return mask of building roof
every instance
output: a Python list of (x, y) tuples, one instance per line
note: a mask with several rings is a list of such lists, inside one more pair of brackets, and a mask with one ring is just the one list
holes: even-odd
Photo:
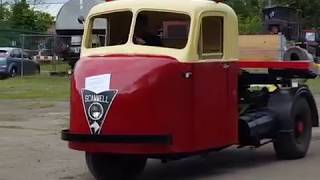
[(71, 0), (69, 1), (63, 5), (58, 14), (56, 20), (56, 30), (83, 30), (83, 25), (78, 22), (78, 17), (82, 16), (86, 17), (91, 8), (96, 5), (105, 2), (102, 0), (81, 0), (83, 1), (77, 0)]

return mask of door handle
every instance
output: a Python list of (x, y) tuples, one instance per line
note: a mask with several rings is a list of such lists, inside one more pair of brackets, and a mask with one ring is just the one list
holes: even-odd
[(191, 72), (185, 72), (184, 75), (185, 80), (186, 79), (190, 79), (192, 77), (193, 73)]
[(230, 68), (230, 65), (228, 64), (223, 64), (223, 68), (226, 69)]

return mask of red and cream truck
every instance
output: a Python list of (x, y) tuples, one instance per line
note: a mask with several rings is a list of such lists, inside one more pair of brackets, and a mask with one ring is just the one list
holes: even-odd
[[(80, 59), (76, 65), (71, 82), (71, 106), (70, 129), (62, 131), (62, 139), (68, 141), (71, 149), (86, 152), (86, 162), (91, 173), (98, 179), (134, 179), (142, 172), (149, 157), (166, 161), (175, 160), (197, 154), (221, 150), (233, 145), (258, 147), (272, 142), (277, 156), (281, 159), (295, 159), (304, 157), (307, 153), (312, 135), (312, 127), (319, 126), (317, 107), (312, 94), (304, 82), (317, 77), (319, 73), (319, 66), (310, 61), (283, 61), (239, 60), (238, 45), (238, 25), (236, 13), (228, 6), (221, 2), (206, 0), (120, 0), (103, 3), (92, 8), (86, 20)], [(104, 30), (92, 28), (97, 24), (106, 26)]]

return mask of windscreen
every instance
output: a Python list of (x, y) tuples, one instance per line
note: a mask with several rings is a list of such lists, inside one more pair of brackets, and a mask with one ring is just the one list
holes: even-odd
[(123, 11), (125, 12), (118, 12), (100, 15), (96, 16), (91, 19), (91, 25), (89, 39), (87, 46), (89, 48), (94, 48), (108, 46), (112, 46), (124, 44), (128, 41), (130, 30), (132, 18), (132, 12), (128, 11)]
[(4, 50), (0, 50), (0, 57), (7, 57), (8, 55), (8, 51)]
[(181, 49), (185, 47), (187, 43), (190, 26), (190, 18), (188, 15), (176, 13), (167, 12), (143, 11), (138, 14), (135, 26), (134, 36), (133, 37), (133, 41), (135, 44), (149, 46), (154, 46), (170, 48), (174, 48)]

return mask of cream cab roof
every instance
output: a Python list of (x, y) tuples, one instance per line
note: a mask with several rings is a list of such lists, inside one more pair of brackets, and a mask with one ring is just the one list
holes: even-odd
[(191, 15), (198, 12), (209, 10), (216, 10), (218, 9), (225, 12), (226, 11), (233, 12), (233, 10), (226, 5), (222, 3), (216, 3), (215, 1), (209, 0), (114, 0), (116, 1), (111, 1), (98, 5), (93, 8), (92, 9), (90, 13), (93, 14), (100, 13), (108, 11), (112, 11), (126, 9), (130, 9), (134, 11), (136, 10), (147, 9), (152, 9), (167, 10), (177, 12), (183, 12), (187, 13)]
[[(224, 14), (228, 16), (224, 23), (227, 25), (225, 30), (224, 41), (224, 55), (223, 60), (238, 59), (238, 53), (237, 44), (238, 40), (237, 17), (233, 9), (224, 3), (220, 3), (210, 0), (116, 0), (107, 2), (94, 6), (89, 13), (88, 18), (100, 14), (112, 12), (129, 10), (133, 12), (134, 18), (141, 11), (146, 10), (165, 11), (182, 13), (187, 14), (191, 17), (191, 24), (188, 43), (184, 49), (179, 49), (156, 47), (136, 45), (129, 41), (123, 45), (102, 47), (100, 48), (85, 48), (84, 41), (81, 52), (81, 56), (103, 55), (116, 54), (146, 54), (153, 55), (170, 56), (182, 62), (190, 62), (199, 59), (198, 50), (198, 40), (195, 36), (199, 31), (198, 19), (203, 12), (216, 12)], [(86, 38), (88, 32), (85, 32), (84, 39)], [(87, 19), (86, 23), (86, 27), (89, 28)], [(129, 38), (133, 36), (131, 31), (129, 37)]]

